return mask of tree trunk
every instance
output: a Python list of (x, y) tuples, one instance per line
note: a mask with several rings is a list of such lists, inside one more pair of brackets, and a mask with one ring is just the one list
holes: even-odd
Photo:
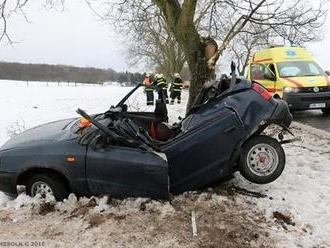
[(212, 39), (207, 39), (201, 38), (198, 45), (198, 49), (194, 57), (188, 61), (189, 68), (191, 73), (191, 81), (189, 93), (189, 100), (187, 106), (187, 113), (194, 104), (198, 95), (201, 91), (205, 83), (212, 80), (215, 80), (215, 65), (217, 61), (216, 52), (217, 54), (218, 48), (217, 43)]
[(205, 54), (204, 47), (202, 43), (200, 43), (199, 47), (200, 47), (198, 51), (195, 59), (188, 61), (188, 64), (191, 75), (191, 79), (189, 91), (189, 98), (186, 111), (188, 112), (194, 104), (198, 95), (201, 91), (203, 87), (204, 83), (210, 79), (208, 74), (207, 71), (207, 66)]
[(207, 53), (206, 46), (210, 44), (210, 41), (215, 43), (216, 49), (218, 48), (214, 40), (206, 39), (201, 38), (194, 24), (194, 16), (196, 8), (197, 0), (185, 0), (181, 7), (179, 1), (175, 0), (167, 1), (169, 0), (153, 0), (163, 13), (169, 28), (173, 33), (175, 38), (183, 52), (187, 61), (191, 75), (191, 81), (189, 93), (189, 100), (187, 106), (187, 113), (194, 103), (205, 82), (211, 79), (214, 75), (214, 67), (218, 57), (211, 53)]

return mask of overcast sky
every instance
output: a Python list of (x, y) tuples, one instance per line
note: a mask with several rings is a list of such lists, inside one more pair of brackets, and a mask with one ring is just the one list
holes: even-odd
[[(120, 35), (116, 35), (109, 27), (103, 24), (96, 18), (88, 7), (81, 1), (66, 1), (65, 6), (66, 10), (64, 12), (47, 10), (41, 5), (41, 1), (33, 1), (31, 0), (25, 10), (30, 22), (28, 24), (21, 16), (10, 20), (9, 27), (9, 31), (13, 39), (20, 42), (12, 46), (0, 46), (0, 60), (14, 62), (61, 64), (81, 66), (89, 66), (103, 68), (112, 68), (118, 71), (129, 70), (136, 71), (138, 68), (129, 68), (125, 62), (124, 52), (121, 44)], [(328, 32), (330, 27), (330, 18), (328, 18), (324, 27), (325, 37), (323, 41), (318, 43), (310, 44), (307, 47), (315, 56), (324, 69), (330, 70), (330, 33)]]
[(0, 48), (0, 60), (18, 62), (44, 63), (55, 64), (64, 64), (82, 66), (90, 66), (104, 68), (112, 68), (118, 70), (126, 70), (127, 68), (118, 36), (114, 34), (109, 26), (106, 26), (96, 18), (86, 4), (81, 1), (73, 0), (65, 2), (65, 11), (46, 10), (41, 4), (41, 1), (31, 1), (26, 6), (25, 11), (30, 23), (27, 23), (21, 16), (10, 20), (9, 27), (9, 31), (13, 39), (20, 42), (12, 47), (2, 45)]

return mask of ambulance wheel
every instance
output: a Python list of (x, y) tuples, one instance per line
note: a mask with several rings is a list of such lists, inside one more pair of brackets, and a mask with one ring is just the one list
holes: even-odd
[(330, 108), (326, 108), (322, 109), (323, 114), (326, 115), (330, 115)]
[(243, 146), (242, 154), (239, 160), (239, 170), (243, 177), (248, 180), (254, 183), (261, 184), (266, 184), (272, 182), (278, 178), (284, 170), (285, 164), (285, 154), (283, 149), (280, 144), (277, 140), (267, 136), (256, 136), (248, 140)]

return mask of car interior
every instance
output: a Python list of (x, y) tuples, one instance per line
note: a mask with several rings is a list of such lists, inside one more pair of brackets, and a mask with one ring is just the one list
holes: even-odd
[[(85, 113), (79, 113), (90, 121), (93, 125), (88, 128), (78, 129), (76, 133), (81, 132), (79, 143), (84, 145), (93, 144), (97, 146), (112, 145), (121, 145), (131, 147), (139, 147), (147, 150), (151, 148), (157, 151), (161, 151), (161, 146), (167, 143), (181, 133), (181, 124), (184, 119), (179, 122), (171, 125), (168, 122), (168, 114), (165, 99), (156, 100), (154, 112), (129, 112), (125, 101), (129, 98), (126, 96), (116, 107), (112, 107), (102, 115), (98, 115), (94, 119)], [(223, 75), (220, 80), (209, 84), (205, 84), (201, 92), (198, 96), (193, 108), (187, 115), (192, 113), (201, 105), (205, 104), (213, 99), (226, 94), (231, 86), (232, 80), (225, 75)], [(107, 130), (100, 132), (101, 128), (94, 124), (95, 120)], [(239, 83), (240, 79), (235, 80), (234, 84)], [(130, 97), (131, 91), (128, 95)]]

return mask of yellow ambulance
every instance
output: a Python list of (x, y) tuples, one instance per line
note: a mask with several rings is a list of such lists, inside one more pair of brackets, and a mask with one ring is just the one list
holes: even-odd
[(329, 72), (325, 72), (315, 61), (313, 57), (305, 48), (297, 47), (271, 47), (271, 48), (259, 51), (254, 54), (250, 61), (247, 72), (247, 77), (249, 80), (257, 82), (265, 87), (268, 91), (272, 93), (274, 97), (284, 99), (292, 110), (321, 109), (326, 114), (330, 114), (330, 83)]

